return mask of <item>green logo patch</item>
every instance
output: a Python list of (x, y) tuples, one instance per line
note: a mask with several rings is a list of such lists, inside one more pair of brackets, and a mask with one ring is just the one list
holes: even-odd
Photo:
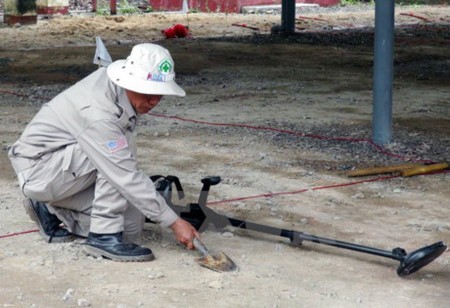
[(173, 70), (173, 65), (171, 61), (166, 59), (167, 60), (164, 60), (159, 64), (158, 69), (161, 73), (166, 74), (171, 73)]

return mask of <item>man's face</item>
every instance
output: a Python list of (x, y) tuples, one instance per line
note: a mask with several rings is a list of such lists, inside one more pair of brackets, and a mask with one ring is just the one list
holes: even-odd
[(157, 106), (162, 97), (162, 95), (145, 94), (134, 92), (129, 90), (125, 90), (128, 99), (136, 111), (137, 113), (142, 114), (148, 113), (152, 109)]

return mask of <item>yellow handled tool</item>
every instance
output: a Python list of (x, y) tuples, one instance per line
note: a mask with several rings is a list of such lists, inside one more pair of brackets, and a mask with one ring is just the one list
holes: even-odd
[(423, 174), (429, 173), (431, 172), (444, 170), (449, 168), (449, 164), (446, 162), (442, 162), (444, 163), (439, 163), (421, 166), (413, 168), (402, 170), (400, 173), (402, 177), (406, 177)]
[(347, 175), (350, 177), (354, 177), (372, 175), (389, 173), (400, 172), (406, 170), (423, 166), (424, 165), (417, 163), (413, 163), (415, 164), (406, 164), (391, 166), (374, 167), (354, 170), (348, 172)]

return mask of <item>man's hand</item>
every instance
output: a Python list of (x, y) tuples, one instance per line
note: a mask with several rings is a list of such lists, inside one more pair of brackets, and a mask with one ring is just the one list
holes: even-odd
[(194, 249), (193, 240), (194, 237), (200, 238), (200, 235), (192, 225), (186, 221), (180, 218), (178, 218), (170, 227), (173, 231), (177, 240), (182, 244), (186, 246), (186, 248), (190, 250)]

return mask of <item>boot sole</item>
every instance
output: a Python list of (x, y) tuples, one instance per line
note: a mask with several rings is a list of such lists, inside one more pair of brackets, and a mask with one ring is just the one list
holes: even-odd
[(86, 254), (96, 257), (104, 257), (114, 261), (123, 262), (144, 262), (153, 261), (155, 258), (154, 254), (135, 256), (124, 256), (113, 254), (99, 248), (89, 245), (86, 244), (82, 247)]
[(32, 205), (30, 200), (25, 200), (23, 204), (24, 207), (26, 212), (31, 219), (37, 224), (39, 230), (39, 234), (49, 243), (63, 243), (70, 242), (74, 240), (75, 236), (72, 235), (63, 237), (53, 237), (50, 242), (49, 242), (50, 238), (50, 236), (46, 234), (42, 225)]

